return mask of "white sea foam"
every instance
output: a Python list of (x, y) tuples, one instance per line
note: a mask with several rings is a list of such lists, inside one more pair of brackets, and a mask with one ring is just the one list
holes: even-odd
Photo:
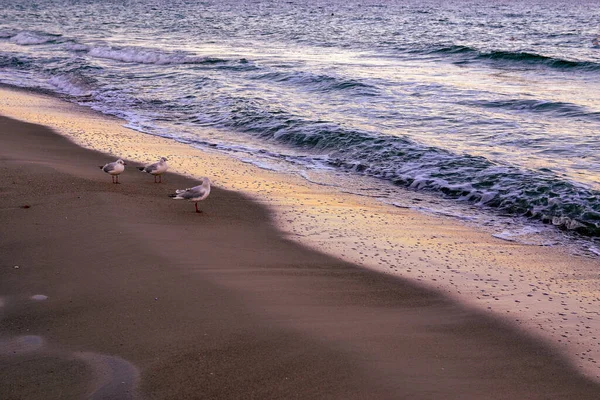
[(548, 237), (547, 232), (539, 228), (531, 226), (523, 226), (519, 228), (513, 228), (504, 230), (500, 233), (496, 233), (492, 234), (492, 237), (510, 242), (514, 242), (525, 245), (540, 246), (553, 246), (559, 244), (559, 241), (554, 239), (554, 237)]
[(265, 170), (274, 171), (278, 171), (279, 169), (274, 166), (273, 165), (266, 162), (263, 162), (252, 159), (248, 159), (246, 158), (244, 159), (240, 159), (241, 162), (253, 165), (261, 169)]
[(82, 51), (89, 51), (89, 46), (78, 43), (70, 42), (64, 44), (64, 48), (69, 51), (75, 51), (73, 52)]
[(35, 335), (25, 335), (23, 336), (18, 336), (7, 339), (0, 339), (0, 354), (9, 356), (18, 355), (31, 352), (38, 350), (44, 346), (46, 342), (43, 337)]
[(102, 58), (131, 63), (152, 64), (166, 65), (171, 64), (176, 64), (197, 63), (207, 60), (202, 57), (191, 56), (181, 53), (170, 53), (153, 50), (134, 48), (124, 48), (100, 47), (92, 47), (87, 54), (97, 58)]
[(412, 189), (417, 190), (421, 189), (427, 185), (428, 178), (426, 177), (422, 178), (418, 177), (420, 178), (415, 178), (408, 188)]
[(495, 198), (497, 194), (497, 192), (489, 191), (483, 193), (479, 202), (477, 203), (480, 205), (486, 204)]
[(48, 82), (60, 92), (66, 94), (74, 96), (87, 96), (91, 94), (89, 89), (85, 87), (84, 83), (75, 82), (78, 80), (65, 75), (58, 75), (50, 78)]
[(591, 246), (587, 249), (589, 249), (589, 251), (597, 256), (600, 256), (600, 249), (599, 249), (595, 246)]
[(8, 40), (13, 43), (21, 45), (31, 45), (42, 44), (46, 43), (55, 39), (55, 37), (37, 34), (36, 33), (24, 31), (25, 32), (20, 32)]
[(94, 378), (91, 388), (92, 392), (88, 398), (93, 399), (118, 399), (129, 400), (135, 398), (133, 394), (138, 383), (140, 374), (138, 369), (132, 364), (126, 360), (117, 356), (113, 356), (90, 352), (83, 352), (79, 351), (72, 354), (77, 358), (85, 362), (91, 367)]
[[(452, 218), (465, 221), (474, 221), (477, 219), (474, 217), (453, 212), (442, 209), (435, 209), (427, 207), (413, 206), (412, 205), (411, 209), (422, 212), (427, 214), (443, 216)], [(395, 203), (391, 203), (397, 206), (399, 206)], [(398, 207), (402, 207), (401, 205)]]
[(507, 231), (503, 231), (503, 232), (495, 234), (492, 234), (492, 237), (511, 242), (515, 242), (517, 241), (516, 234)]
[(581, 227), (585, 227), (585, 225), (584, 225), (577, 221), (577, 220), (566, 217), (553, 217), (552, 220), (552, 224), (556, 226), (563, 226), (570, 230), (573, 230)]

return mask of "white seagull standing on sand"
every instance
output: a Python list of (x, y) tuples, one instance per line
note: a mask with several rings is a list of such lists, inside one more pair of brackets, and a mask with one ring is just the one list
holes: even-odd
[(187, 188), (183, 190), (176, 190), (176, 194), (170, 194), (169, 196), (176, 200), (181, 199), (190, 201), (195, 202), (196, 212), (199, 213), (203, 212), (198, 209), (198, 202), (203, 200), (207, 198), (210, 193), (210, 186), (211, 182), (208, 178), (204, 177), (202, 180), (202, 184), (191, 188)]
[[(107, 164), (103, 166), (99, 166), (99, 168), (103, 170), (105, 172), (111, 175), (112, 181), (114, 183), (119, 184), (118, 177), (118, 175), (122, 173), (124, 171), (126, 163), (121, 159), (118, 159), (117, 161), (110, 163)], [(116, 182), (115, 180), (116, 177)]]
[(140, 171), (148, 173), (154, 176), (154, 183), (157, 183), (156, 177), (160, 178), (159, 179), (158, 183), (163, 183), (162, 182), (162, 174), (166, 172), (168, 168), (168, 166), (166, 162), (168, 158), (162, 157), (158, 162), (148, 165), (144, 167), (137, 167)]

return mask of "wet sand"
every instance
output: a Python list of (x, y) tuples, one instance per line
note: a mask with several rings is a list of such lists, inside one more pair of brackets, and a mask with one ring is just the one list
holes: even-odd
[(132, 161), (116, 186), (96, 167), (115, 158), (79, 147), (44, 127), (0, 117), (0, 168), (3, 178), (0, 188), (0, 298), (0, 399), (97, 398), (191, 399), (202, 398), (409, 398), (413, 399), (518, 398), (599, 398), (600, 387), (577, 373), (556, 351), (499, 320), (460, 305), (438, 293), (397, 278), (362, 268), (289, 241), (275, 226), (268, 209), (240, 193), (215, 187), (209, 198), (201, 204), (202, 214), (194, 213), (193, 204), (171, 200), (166, 195), (175, 189), (194, 185), (194, 179), (167, 173), (162, 184), (154, 184), (151, 177), (136, 170)]
[[(493, 216), (489, 215), (475, 224), (453, 216), (451, 206), (442, 214), (425, 211), (429, 207), (438, 208), (439, 198), (399, 188), (388, 195), (397, 206), (386, 204), (386, 200), (344, 192), (355, 185), (353, 192), (359, 192), (375, 183), (364, 177), (335, 174), (333, 185), (319, 185), (295, 174), (261, 168), (244, 161), (244, 154), (225, 155), (208, 145), (196, 149), (194, 143), (181, 143), (170, 139), (144, 134), (122, 126), (125, 122), (52, 97), (24, 90), (9, 89), (0, 86), (0, 114), (49, 127), (83, 147), (140, 162), (153, 162), (162, 156), (168, 156), (171, 171), (195, 178), (208, 175), (219, 187), (242, 193), (270, 210), (272, 221), (286, 238), (355, 265), (407, 279), (441, 292), (453, 299), (528, 332), (564, 355), (573, 367), (600, 383), (600, 344), (597, 334), (600, 329), (600, 258), (586, 251), (582, 253), (567, 246), (546, 244), (554, 238), (538, 234), (515, 237), (493, 228)], [(526, 245), (510, 239), (520, 240), (544, 245)], [(206, 128), (205, 136), (220, 135)], [(514, 226), (512, 232), (519, 232), (519, 226)]]

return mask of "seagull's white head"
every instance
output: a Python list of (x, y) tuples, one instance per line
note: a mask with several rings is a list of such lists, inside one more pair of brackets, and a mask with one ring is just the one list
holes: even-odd
[(126, 165), (126, 164), (122, 159), (118, 159), (116, 162), (117, 164)]
[(161, 162), (165, 162), (169, 160), (165, 157), (161, 157), (160, 160)]

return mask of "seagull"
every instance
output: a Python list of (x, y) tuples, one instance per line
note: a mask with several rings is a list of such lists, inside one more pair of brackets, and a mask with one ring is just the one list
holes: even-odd
[(190, 201), (195, 202), (196, 212), (199, 213), (203, 212), (198, 209), (198, 202), (203, 200), (207, 198), (210, 193), (210, 187), (211, 183), (208, 178), (204, 177), (202, 180), (202, 184), (191, 188), (187, 188), (182, 190), (176, 190), (176, 194), (170, 194), (169, 196), (176, 200), (178, 199), (182, 199)]
[(168, 168), (168, 166), (166, 162), (168, 158), (163, 157), (156, 163), (151, 164), (144, 167), (137, 167), (140, 171), (148, 173), (154, 176), (154, 182), (157, 183), (157, 175), (159, 179), (158, 183), (162, 183), (162, 174), (166, 172)]
[[(99, 168), (103, 170), (105, 172), (111, 175), (112, 181), (114, 183), (119, 184), (118, 179), (118, 175), (122, 173), (124, 171), (126, 163), (121, 159), (118, 159), (117, 161), (110, 163), (107, 164), (103, 166), (99, 166)], [(116, 182), (115, 180), (116, 177)]]

